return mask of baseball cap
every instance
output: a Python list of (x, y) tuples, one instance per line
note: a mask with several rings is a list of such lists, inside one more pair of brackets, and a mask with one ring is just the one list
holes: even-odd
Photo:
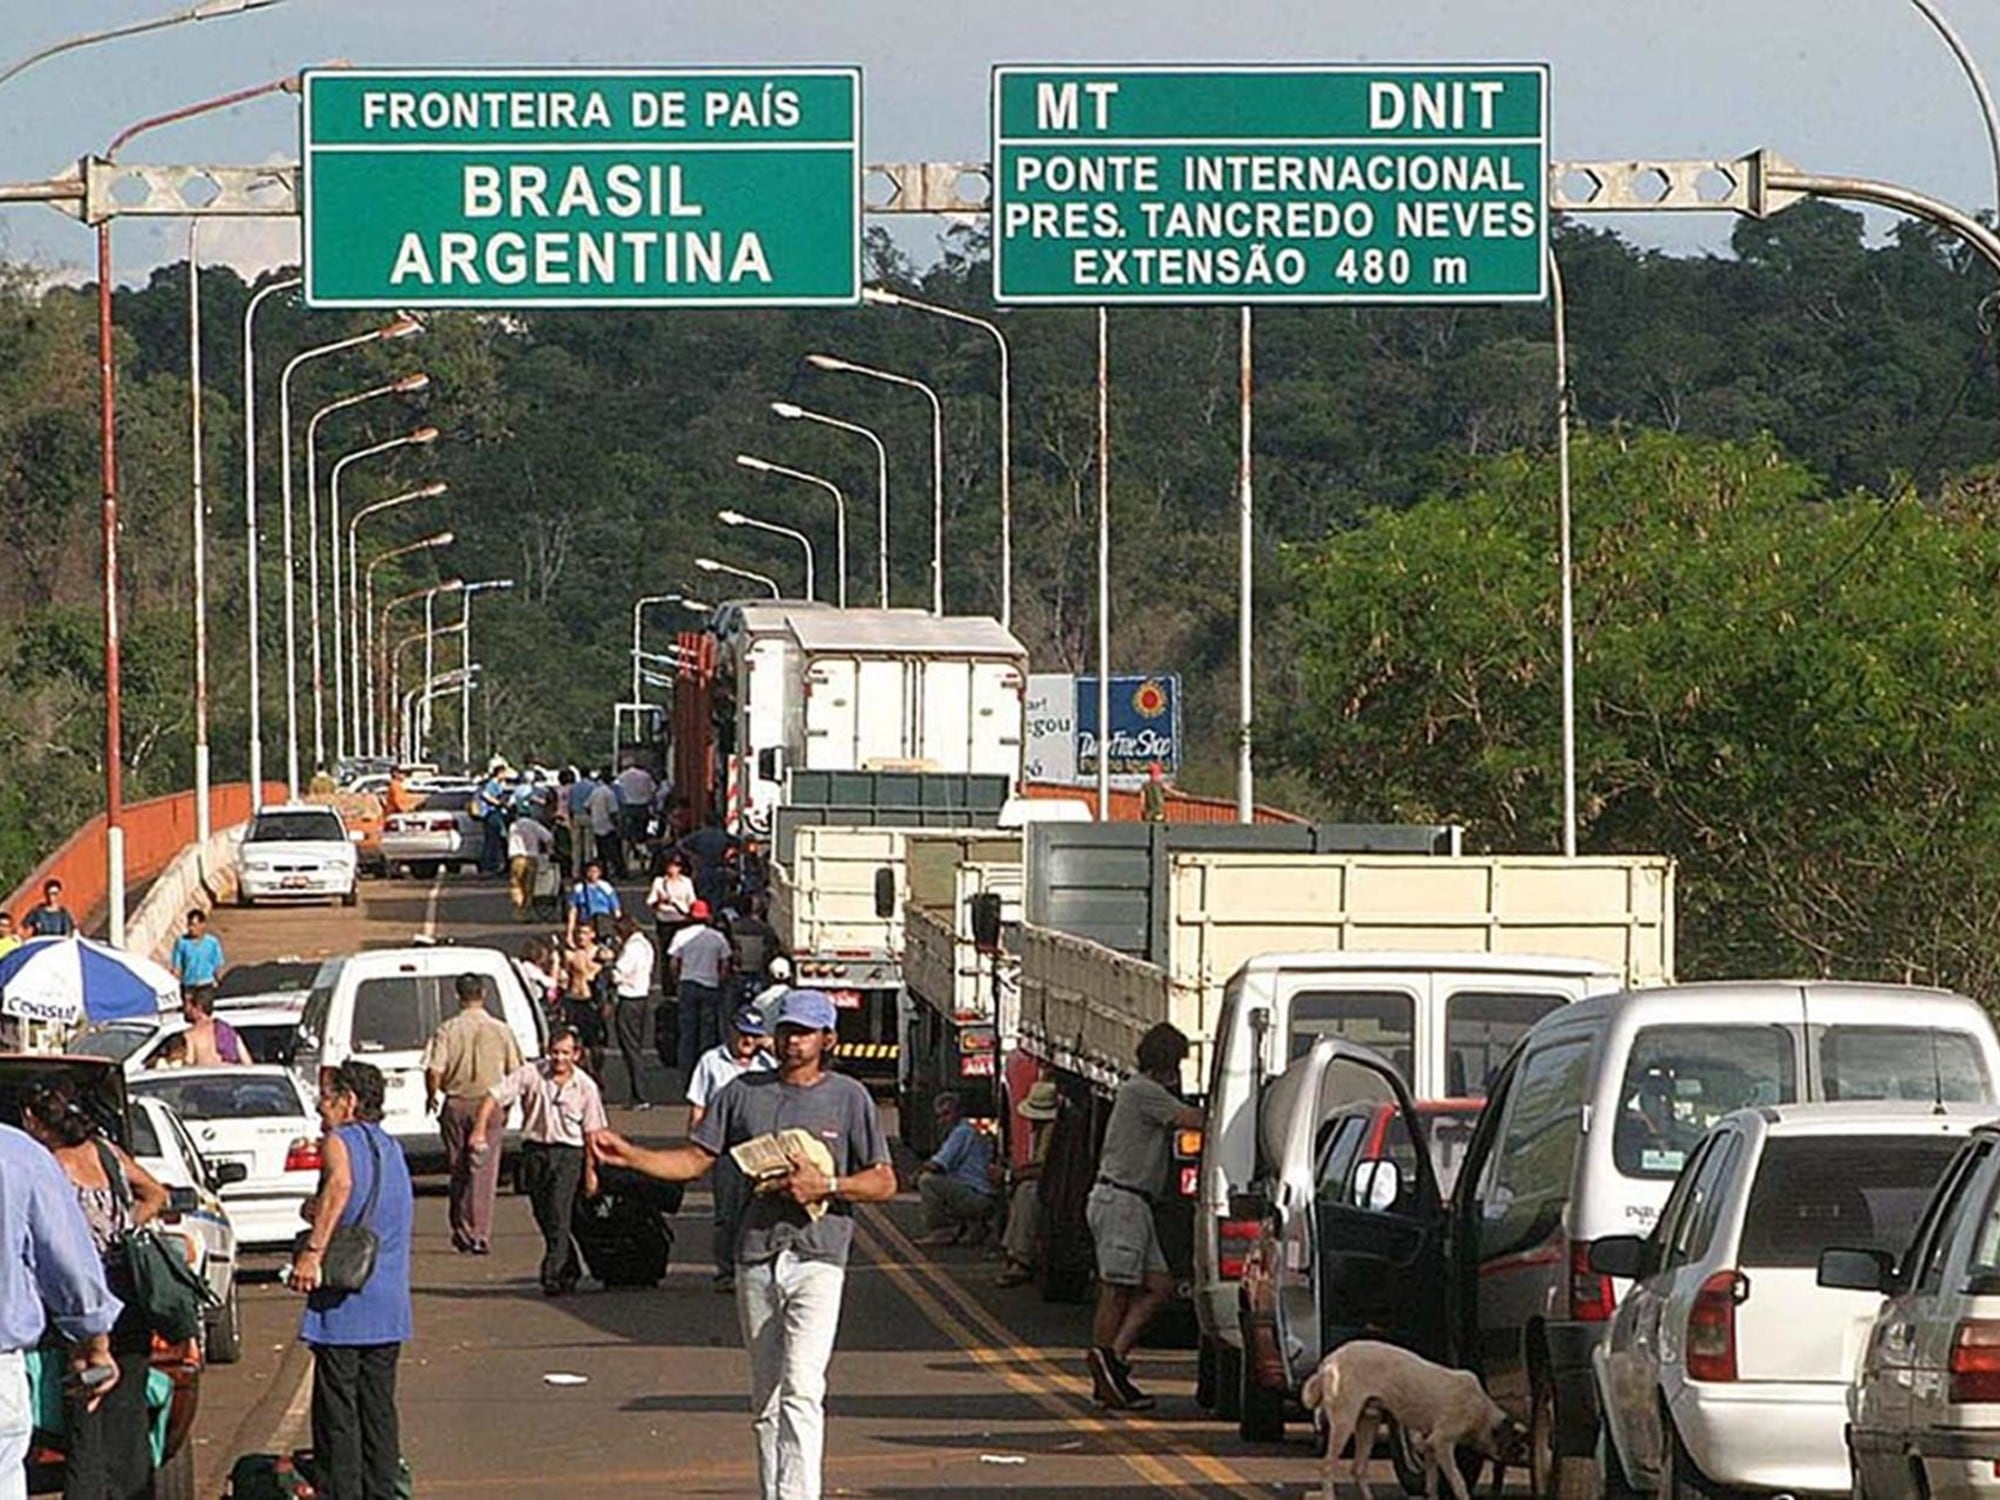
[(823, 991), (810, 989), (790, 989), (782, 998), (775, 1020), (777, 1026), (791, 1025), (811, 1030), (834, 1030), (837, 1026), (837, 1012), (832, 998)]
[(697, 898), (690, 906), (689, 915), (692, 920), (706, 921), (710, 919), (712, 915), (711, 907), (707, 901)]
[(787, 956), (780, 954), (772, 957), (766, 966), (769, 977), (774, 981), (789, 981), (793, 972), (791, 961)]
[(732, 1020), (733, 1029), (740, 1034), (750, 1036), (769, 1036), (769, 1027), (762, 1011), (753, 1005), (747, 1005), (737, 1010)]

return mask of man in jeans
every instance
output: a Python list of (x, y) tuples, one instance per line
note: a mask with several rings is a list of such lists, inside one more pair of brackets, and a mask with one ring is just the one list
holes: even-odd
[(859, 1081), (827, 1069), (838, 1017), (830, 996), (815, 990), (790, 990), (776, 1017), (777, 1071), (744, 1073), (717, 1092), (688, 1145), (661, 1150), (637, 1147), (608, 1130), (592, 1138), (600, 1162), (631, 1167), (665, 1181), (690, 1181), (706, 1173), (725, 1150), (781, 1128), (802, 1128), (826, 1147), (832, 1172), (794, 1155), (790, 1175), (763, 1183), (741, 1219), (736, 1250), (738, 1318), (751, 1361), (751, 1398), (761, 1500), (820, 1500), (826, 1375), (838, 1324), (846, 1263), (853, 1237), (852, 1204), (888, 1201), (897, 1191), (889, 1150), (873, 1100)]
[(656, 1014), (656, 1046), (663, 1064), (691, 1072), (702, 1054), (721, 1043), (725, 996), (724, 985), (731, 969), (733, 953), (729, 939), (713, 925), (710, 905), (698, 898), (690, 909), (688, 923), (673, 937), (667, 956), (670, 974), (677, 988), (679, 1005), (677, 1058), (668, 1056), (673, 1043), (662, 1021), (666, 1007)]

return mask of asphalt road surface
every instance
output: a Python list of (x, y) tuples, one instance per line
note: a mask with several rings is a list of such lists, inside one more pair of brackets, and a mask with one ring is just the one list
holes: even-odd
[[(543, 1496), (609, 1492), (620, 1485), (693, 1497), (756, 1493), (746, 1402), (747, 1374), (731, 1298), (712, 1292), (707, 1194), (689, 1192), (667, 1281), (655, 1291), (585, 1289), (571, 1299), (545, 1299), (535, 1283), (540, 1244), (525, 1201), (502, 1193), (492, 1256), (460, 1257), (449, 1246), (440, 1178), (420, 1179), (414, 1276), (417, 1338), (403, 1353), (399, 1389), (405, 1449), (420, 1495)], [(1122, 1416), (1093, 1409), (1082, 1361), (1088, 1309), (1043, 1302), (1032, 1287), (996, 1290), (997, 1263), (975, 1249), (918, 1250), (914, 1195), (861, 1212), (830, 1386), (826, 1493), (870, 1497), (1173, 1494), (1198, 1497), (1296, 1495), (1317, 1483), (1315, 1456), (1302, 1426), (1283, 1447), (1250, 1447), (1193, 1405), (1191, 1351), (1144, 1349), (1135, 1376), (1161, 1399), (1155, 1412)], [(215, 923), (232, 963), (399, 944), (422, 932), (442, 941), (517, 944), (531, 929), (511, 924), (501, 885), (448, 875), (433, 883), (369, 881), (357, 909), (221, 910)], [(277, 1260), (251, 1261), (244, 1293), (245, 1359), (207, 1373), (196, 1435), (201, 1495), (218, 1496), (235, 1455), (305, 1445), (311, 1362), (295, 1339), (300, 1303), (273, 1279)], [(668, 1107), (641, 1114), (613, 1109), (613, 1126), (649, 1143), (679, 1139), (685, 1111)], [(1385, 1471), (1378, 1494), (1397, 1492)]]

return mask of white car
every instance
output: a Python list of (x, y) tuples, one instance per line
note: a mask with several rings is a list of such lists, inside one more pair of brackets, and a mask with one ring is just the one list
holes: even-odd
[(207, 1315), (203, 1341), (204, 1358), (208, 1364), (232, 1364), (241, 1357), (242, 1329), (236, 1273), (237, 1246), (235, 1230), (219, 1194), (222, 1189), (245, 1178), (247, 1170), (236, 1164), (216, 1165), (203, 1156), (175, 1111), (162, 1099), (136, 1094), (130, 1102), (130, 1146), (134, 1159), (170, 1192), (170, 1209), (158, 1220), (161, 1230), (186, 1248), (188, 1259), (209, 1286), (215, 1301)]
[[(187, 1032), (188, 1024), (175, 1014), (151, 1019), (126, 1019), (93, 1025), (73, 1038), (66, 1049), (73, 1053), (109, 1058), (120, 1063), (128, 1078), (143, 1075), (160, 1065), (162, 1052), (170, 1038)], [(298, 1022), (303, 1006), (303, 997), (298, 1005), (218, 1006), (218, 1018), (234, 1029), (254, 1062), (288, 1065), (295, 1046)]]
[(299, 1210), (317, 1188), (320, 1165), (320, 1125), (308, 1091), (290, 1071), (274, 1065), (163, 1069), (128, 1078), (127, 1087), (134, 1098), (158, 1098), (176, 1110), (201, 1153), (216, 1167), (234, 1163), (245, 1168), (245, 1179), (225, 1186), (220, 1194), (243, 1249), (287, 1249), (304, 1226)]
[(455, 873), (463, 866), (477, 862), (485, 833), (464, 808), (465, 797), (433, 798), (425, 807), (386, 815), (380, 842), (382, 859), (391, 879), (406, 869), (418, 879), (429, 879), (442, 868)]
[(1594, 1354), (1607, 1494), (1653, 1491), (1672, 1497), (1726, 1493), (1847, 1494), (1850, 1483), (1845, 1435), (1849, 1385), (1880, 1302), (1877, 1294), (1822, 1286), (1816, 1272), (1823, 1251), (1845, 1244), (1896, 1256), (1907, 1245), (1932, 1186), (1990, 1107), (1881, 1102), (1750, 1108), (1724, 1117), (1691, 1152), (1650, 1237), (1602, 1237), (1591, 1245), (1590, 1267), (1599, 1274), (1636, 1277)]
[(1848, 1400), (1851, 1495), (1859, 1500), (1912, 1496), (1941, 1500), (2000, 1497), (2000, 1125), (1976, 1129), (1934, 1187), (1908, 1249), (1898, 1257), (1864, 1243), (1827, 1250), (1820, 1259), (1819, 1283), (1888, 1300), (1879, 1304)]
[(261, 900), (334, 900), (352, 907), (357, 899), (358, 854), (354, 842), (336, 810), (318, 804), (285, 804), (259, 810), (245, 830), (237, 855), (237, 902), (244, 907)]

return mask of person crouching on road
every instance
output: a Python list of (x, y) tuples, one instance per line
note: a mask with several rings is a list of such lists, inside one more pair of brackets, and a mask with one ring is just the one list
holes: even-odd
[(520, 1179), (545, 1243), (539, 1278), (545, 1295), (558, 1296), (574, 1292), (581, 1270), (571, 1232), (572, 1211), (580, 1189), (587, 1198), (597, 1196), (596, 1167), (585, 1148), (589, 1135), (609, 1125), (596, 1083), (578, 1067), (582, 1044), (574, 1031), (564, 1026), (552, 1032), (546, 1057), (507, 1074), (482, 1100), (470, 1136), (474, 1151), (486, 1151), (510, 1107), (519, 1102), (522, 1112)]
[(1173, 1132), (1202, 1125), (1202, 1111), (1185, 1104), (1174, 1091), (1190, 1043), (1179, 1029), (1164, 1021), (1147, 1030), (1137, 1048), (1138, 1072), (1119, 1086), (1104, 1132), (1096, 1181), (1087, 1199), (1087, 1219), (1094, 1243), (1099, 1288), (1088, 1357), (1096, 1402), (1110, 1409), (1148, 1409), (1154, 1398), (1140, 1390), (1130, 1378), (1129, 1355), (1146, 1326), (1172, 1296), (1173, 1280), (1155, 1229), (1154, 1207), (1168, 1182)]
[(1052, 1136), (1051, 1126), (1060, 1112), (1059, 1091), (1051, 1079), (1035, 1083), (1016, 1111), (1030, 1133), (1028, 1160), (1012, 1169), (1008, 1216), (1002, 1242), (1006, 1265), (995, 1281), (1000, 1288), (1019, 1286), (1032, 1279), (1039, 1256), (1041, 1216), (1040, 1185)]
[[(384, 1078), (375, 1066), (352, 1058), (330, 1071), (317, 1103), (324, 1130), (320, 1185), (301, 1211), (309, 1227), (291, 1261), (290, 1288), (308, 1296), (300, 1336), (315, 1356), (311, 1416), (316, 1494), (328, 1500), (389, 1500), (398, 1492), (401, 1454), (396, 1394), (397, 1367), (402, 1345), (412, 1337), (413, 1319), (410, 1279), (413, 1191), (402, 1150), (382, 1128)], [(359, 1291), (335, 1292), (322, 1288), (324, 1258), (336, 1227), (364, 1221), (378, 1240), (375, 1267)]]
[(665, 1181), (691, 1181), (709, 1171), (720, 1155), (751, 1139), (788, 1127), (801, 1128), (826, 1147), (832, 1170), (794, 1155), (790, 1174), (759, 1185), (742, 1218), (735, 1253), (737, 1311), (751, 1366), (751, 1401), (761, 1500), (821, 1500), (826, 1372), (838, 1326), (846, 1263), (853, 1238), (852, 1204), (888, 1201), (897, 1191), (889, 1148), (873, 1099), (859, 1081), (828, 1069), (838, 1015), (831, 997), (817, 990), (792, 990), (783, 999), (776, 1020), (777, 1071), (745, 1073), (719, 1091), (687, 1145), (660, 1150), (637, 1147), (608, 1130), (592, 1140), (601, 1163), (628, 1166)]
[(929, 1247), (958, 1244), (970, 1228), (978, 1244), (986, 1238), (998, 1205), (996, 1189), (990, 1178), (994, 1160), (994, 1139), (975, 1122), (962, 1118), (959, 1096), (948, 1092), (938, 1096), (933, 1109), (938, 1126), (947, 1132), (939, 1149), (919, 1168), (917, 1181), (927, 1232), (917, 1243)]
[[(768, 1071), (778, 1066), (770, 1049), (769, 1027), (762, 1012), (748, 1005), (734, 1014), (730, 1039), (701, 1055), (686, 1087), (690, 1133), (697, 1129), (721, 1088), (748, 1071)], [(730, 1158), (721, 1155), (717, 1161), (711, 1186), (714, 1200), (713, 1241), (715, 1265), (714, 1289), (720, 1293), (734, 1290), (734, 1251), (738, 1226), (748, 1195), (748, 1181)]]
[(449, 1177), (449, 1214), (453, 1246), (461, 1253), (488, 1254), (501, 1152), (474, 1149), (470, 1137), (482, 1101), (497, 1083), (524, 1064), (521, 1050), (511, 1028), (485, 1009), (486, 983), (479, 973), (463, 973), (454, 981), (459, 1007), (457, 1014), (440, 1024), (428, 1040), (424, 1055), (427, 1111), (437, 1113)]

